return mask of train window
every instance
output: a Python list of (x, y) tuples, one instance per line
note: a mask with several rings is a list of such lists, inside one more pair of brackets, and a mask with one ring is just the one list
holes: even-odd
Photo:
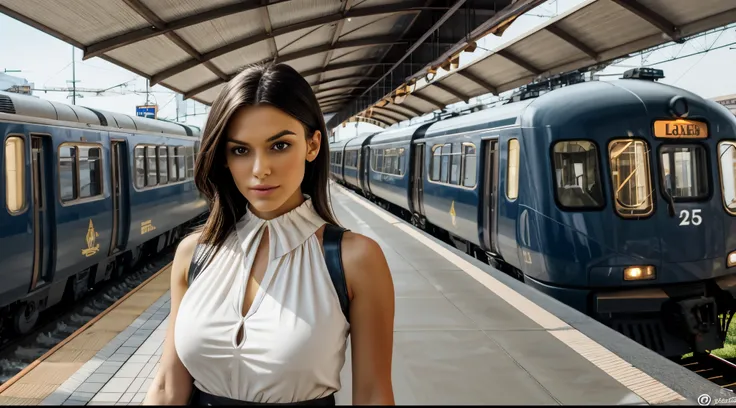
[(169, 167), (168, 163), (167, 146), (158, 146), (158, 156), (159, 164), (158, 164), (160, 184), (166, 184), (168, 181), (168, 167)]
[(194, 148), (191, 146), (189, 146), (185, 148), (186, 154), (186, 159), (187, 171), (186, 175), (187, 179), (193, 179), (194, 175)]
[(554, 144), (553, 156), (556, 184), (556, 195), (561, 206), (574, 208), (597, 207), (603, 206), (603, 197), (601, 185), (597, 151), (596, 147), (592, 142), (584, 141), (565, 141)]
[(728, 141), (724, 141), (719, 144), (719, 153), (721, 173), (721, 182), (724, 204), (729, 212), (736, 214), (736, 142)]
[(6, 194), (6, 205), (8, 210), (11, 214), (23, 211), (26, 205), (25, 182), (25, 146), (23, 137), (10, 136), (5, 143), (5, 152), (4, 156), (5, 160)]
[(469, 143), (463, 143), (463, 186), (468, 187), (474, 187), (476, 184), (476, 171), (477, 173), (476, 165), (477, 161), (476, 156), (476, 145)]
[(430, 179), (433, 181), (439, 181), (441, 165), (441, 145), (436, 145), (432, 147), (433, 157), (432, 155), (431, 172)]
[(662, 179), (664, 183), (664, 188), (668, 190), (674, 201), (680, 201), (683, 199), (695, 199), (704, 198), (709, 194), (707, 162), (705, 149), (701, 146), (697, 145), (665, 145), (660, 148), (662, 171)]
[(168, 159), (169, 157), (168, 163), (169, 167), (168, 174), (171, 181), (174, 182), (178, 180), (177, 172), (176, 153), (175, 147), (169, 146), (168, 149)]
[(609, 145), (609, 157), (616, 210), (623, 216), (641, 216), (648, 215), (653, 209), (651, 179), (647, 146), (644, 141), (629, 139), (611, 141)]
[(507, 176), (507, 197), (512, 200), (518, 198), (519, 170), (519, 158), (520, 156), (519, 143), (517, 139), (511, 139), (508, 143), (508, 153)]
[(157, 161), (156, 150), (157, 150), (155, 146), (146, 146), (146, 172), (147, 176), (146, 185), (149, 186), (155, 186), (158, 182), (158, 176)]
[(186, 180), (186, 170), (185, 151), (185, 147), (176, 147), (176, 155), (178, 171), (178, 180), (183, 181), (181, 180)]
[(101, 154), (101, 148), (97, 147), (78, 146), (79, 164), (79, 198), (87, 198), (97, 196), (102, 194), (102, 177)]
[(77, 179), (76, 175), (77, 171), (76, 150), (75, 146), (62, 146), (59, 150), (59, 177), (60, 197), (62, 202), (65, 202), (73, 200), (77, 198)]
[(450, 184), (459, 185), (460, 177), (461, 161), (462, 157), (459, 143), (454, 143), (452, 146), (452, 150), (450, 160)]
[(440, 181), (444, 183), (448, 183), (449, 169), (449, 160), (451, 152), (451, 144), (445, 144), (442, 148), (442, 153), (440, 171)]
[(134, 150), (135, 166), (135, 185), (137, 188), (141, 188), (145, 187), (145, 148), (142, 146), (136, 146)]
[(398, 164), (397, 173), (395, 174), (402, 175), (403, 175), (404, 171), (405, 159), (405, 153), (404, 155), (405, 149), (403, 148), (399, 148), (398, 151)]

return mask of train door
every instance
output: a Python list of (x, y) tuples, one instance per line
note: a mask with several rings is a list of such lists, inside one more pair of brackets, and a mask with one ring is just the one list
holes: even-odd
[[(708, 158), (708, 150), (706, 145), (693, 141), (679, 140), (675, 142), (661, 144), (657, 149), (652, 151), (656, 156), (652, 168), (654, 174), (660, 173), (657, 180), (661, 186), (657, 193), (656, 215), (659, 219), (658, 226), (662, 243), (662, 260), (664, 264), (677, 264), (724, 257), (727, 251), (723, 244), (724, 228), (721, 216), (723, 207), (716, 194), (721, 184), (717, 182), (719, 173), (709, 176), (712, 167)], [(700, 276), (682, 276), (683, 279), (702, 279), (712, 276), (709, 270)], [(693, 271), (682, 268), (681, 273), (690, 275)]]
[(484, 160), (482, 200), (482, 217), (484, 227), (482, 237), (484, 246), (486, 250), (492, 253), (499, 253), (496, 246), (497, 234), (496, 222), (497, 206), (498, 182), (498, 139), (483, 141)]
[(370, 148), (371, 147), (367, 146), (364, 148), (365, 152), (363, 156), (363, 168), (361, 176), (361, 184), (362, 190), (366, 193), (370, 193), (369, 173), (371, 156), (370, 152)]
[(113, 227), (109, 255), (116, 253), (125, 247), (127, 243), (128, 228), (127, 209), (127, 189), (125, 189), (127, 177), (126, 171), (127, 155), (126, 142), (122, 140), (112, 140), (111, 146), (112, 189), (113, 201)]
[(48, 173), (53, 168), (46, 162), (51, 158), (49, 145), (50, 139), (41, 136), (31, 135), (31, 175), (33, 232), (34, 242), (32, 279), (30, 289), (32, 291), (51, 282), (54, 268), (51, 255), (55, 246), (53, 230), (53, 200), (49, 203), (48, 198), (55, 196), (48, 190), (54, 186), (47, 181), (52, 179)]
[(416, 214), (424, 215), (423, 198), (424, 160), (425, 143), (421, 143), (415, 145), (413, 150), (414, 154), (413, 160), (413, 164), (411, 184), (411, 211)]

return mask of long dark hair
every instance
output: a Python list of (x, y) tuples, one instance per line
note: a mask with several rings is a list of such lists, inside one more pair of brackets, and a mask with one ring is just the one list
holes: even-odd
[(231, 117), (241, 107), (268, 104), (285, 112), (301, 122), (307, 138), (311, 138), (317, 130), (321, 132), (321, 143), (317, 157), (311, 162), (306, 162), (304, 178), (301, 184), (301, 192), (311, 197), (316, 212), (328, 223), (338, 224), (333, 214), (328, 196), (329, 146), (326, 128), (319, 104), (309, 84), (298, 72), (287, 64), (251, 64), (226, 84), (213, 103), (206, 124), (199, 153), (195, 165), (194, 181), (196, 186), (209, 201), (210, 215), (201, 230), (201, 235), (198, 241), (207, 245), (208, 249), (205, 253), (210, 255), (218, 250), (235, 227), (236, 223), (246, 212), (247, 201), (237, 188), (230, 171), (223, 166), (225, 162), (225, 138)]

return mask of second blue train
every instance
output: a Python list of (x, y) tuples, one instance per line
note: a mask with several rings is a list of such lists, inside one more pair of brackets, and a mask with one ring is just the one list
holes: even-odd
[(589, 81), (555, 89), (543, 95), (468, 114), (331, 143), (331, 177), (451, 244), (617, 330), (662, 355), (676, 357), (691, 351), (704, 352), (721, 348), (735, 307), (736, 283), (736, 117), (724, 107), (682, 89), (656, 82), (663, 74), (660, 70), (634, 69), (616, 81)]

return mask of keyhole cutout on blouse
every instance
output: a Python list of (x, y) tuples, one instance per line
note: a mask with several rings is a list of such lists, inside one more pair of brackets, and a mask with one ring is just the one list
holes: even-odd
[(270, 236), (268, 227), (265, 227), (250, 271), (247, 275), (248, 277), (245, 290), (245, 295), (241, 312), (241, 321), (238, 327), (238, 333), (236, 343), (241, 346), (244, 336), (244, 324), (243, 320), (250, 312), (251, 307), (253, 307), (264, 279), (268, 268), (269, 250), (269, 244)]

